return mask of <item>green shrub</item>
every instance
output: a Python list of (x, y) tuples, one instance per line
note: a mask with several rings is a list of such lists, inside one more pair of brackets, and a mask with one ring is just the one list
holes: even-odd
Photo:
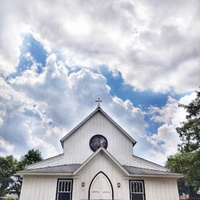
[(17, 197), (10, 196), (6, 196), (6, 200), (19, 200), (19, 198)]

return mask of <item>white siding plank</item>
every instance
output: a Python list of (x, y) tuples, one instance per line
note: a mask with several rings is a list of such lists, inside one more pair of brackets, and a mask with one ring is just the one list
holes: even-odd
[(178, 196), (176, 180), (172, 179), (153, 178), (151, 179), (145, 179), (145, 186), (146, 200), (153, 200), (157, 199), (168, 200), (178, 200), (179, 198)]
[(55, 200), (56, 190), (57, 183), (57, 179), (55, 178), (46, 177), (36, 176), (28, 176), (30, 177), (25, 176), (23, 180), (23, 185), (21, 193), (20, 200), (36, 200), (34, 199), (41, 200)]
[[(132, 148), (133, 146), (131, 141), (115, 126), (100, 113), (96, 113), (91, 119), (84, 124), (74, 133), (69, 137), (67, 139), (64, 143), (65, 164), (66, 163), (83, 163), (87, 158), (93, 154), (93, 151), (90, 149), (89, 144), (90, 139), (93, 135), (97, 134), (101, 134), (105, 136), (107, 138), (108, 142), (108, 146), (107, 150), (118, 160), (123, 164), (128, 163), (126, 164), (130, 163), (130, 159), (132, 155)], [(75, 157), (72, 155), (76, 155)]]

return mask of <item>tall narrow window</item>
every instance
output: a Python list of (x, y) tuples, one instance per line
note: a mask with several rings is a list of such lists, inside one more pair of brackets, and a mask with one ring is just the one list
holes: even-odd
[(56, 200), (72, 200), (72, 180), (63, 180), (59, 179), (57, 185), (57, 189)]
[(145, 194), (144, 185), (144, 181), (135, 180), (131, 180), (130, 183), (130, 199), (133, 200), (145, 200)]

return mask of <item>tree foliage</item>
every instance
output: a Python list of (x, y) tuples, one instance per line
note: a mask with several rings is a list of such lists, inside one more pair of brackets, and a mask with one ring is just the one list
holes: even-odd
[(29, 150), (28, 153), (23, 156), (22, 157), (18, 163), (19, 170), (23, 170), (26, 166), (40, 161), (42, 160), (42, 156), (40, 151), (38, 150), (31, 149), (33, 150)]
[(5, 195), (6, 194), (16, 194), (19, 196), (21, 189), (22, 182), (22, 178), (18, 175), (17, 176), (17, 171), (19, 171), (24, 170), (27, 165), (35, 163), (42, 160), (41, 152), (38, 150), (31, 149), (33, 150), (29, 150), (28, 153), (23, 156), (19, 161), (16, 159), (11, 155), (4, 158), (2, 157), (0, 157), (0, 197)]
[(181, 104), (179, 106), (184, 108), (185, 109), (187, 113), (186, 117), (187, 121), (182, 123), (182, 126), (176, 129), (182, 142), (183, 143), (179, 145), (181, 151), (189, 152), (193, 151), (198, 150), (200, 149), (200, 91), (197, 91), (197, 96), (189, 105), (185, 105)]
[(193, 193), (193, 190), (196, 191), (200, 188), (200, 151), (195, 151), (197, 152), (181, 152), (171, 156), (169, 156), (167, 161), (166, 166), (168, 168), (173, 172), (176, 173), (180, 173), (184, 175), (184, 179), (180, 179), (178, 183), (179, 187), (179, 192), (182, 193), (189, 193), (187, 192)]
[(196, 191), (200, 189), (200, 91), (195, 92), (197, 95), (195, 99), (190, 103), (186, 105), (181, 104), (180, 107), (183, 107), (186, 111), (187, 112), (186, 119), (188, 121), (183, 122), (181, 127), (177, 127), (177, 133), (178, 133), (182, 143), (179, 146), (179, 153), (170, 156), (167, 161), (166, 163), (166, 167), (168, 167), (172, 171), (177, 173), (181, 173), (184, 175), (184, 179), (179, 180), (178, 185), (179, 183), (179, 191), (182, 193), (187, 193), (187, 191), (190, 191), (190, 195), (194, 189)]
[(8, 191), (11, 185), (15, 183), (14, 182), (13, 176), (16, 172), (17, 166), (17, 160), (11, 155), (4, 158), (2, 157), (0, 157), (0, 197), (5, 195)]

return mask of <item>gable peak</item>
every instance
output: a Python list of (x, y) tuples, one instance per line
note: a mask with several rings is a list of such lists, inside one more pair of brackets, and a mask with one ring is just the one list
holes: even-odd
[(99, 112), (113, 124), (130, 140), (132, 141), (133, 145), (133, 147), (136, 143), (136, 141), (122, 128), (104, 111), (100, 106), (96, 106), (98, 107), (87, 117), (73, 129), (66, 135), (60, 140), (62, 147), (64, 142), (71, 134), (72, 134), (84, 124), (98, 112)]

